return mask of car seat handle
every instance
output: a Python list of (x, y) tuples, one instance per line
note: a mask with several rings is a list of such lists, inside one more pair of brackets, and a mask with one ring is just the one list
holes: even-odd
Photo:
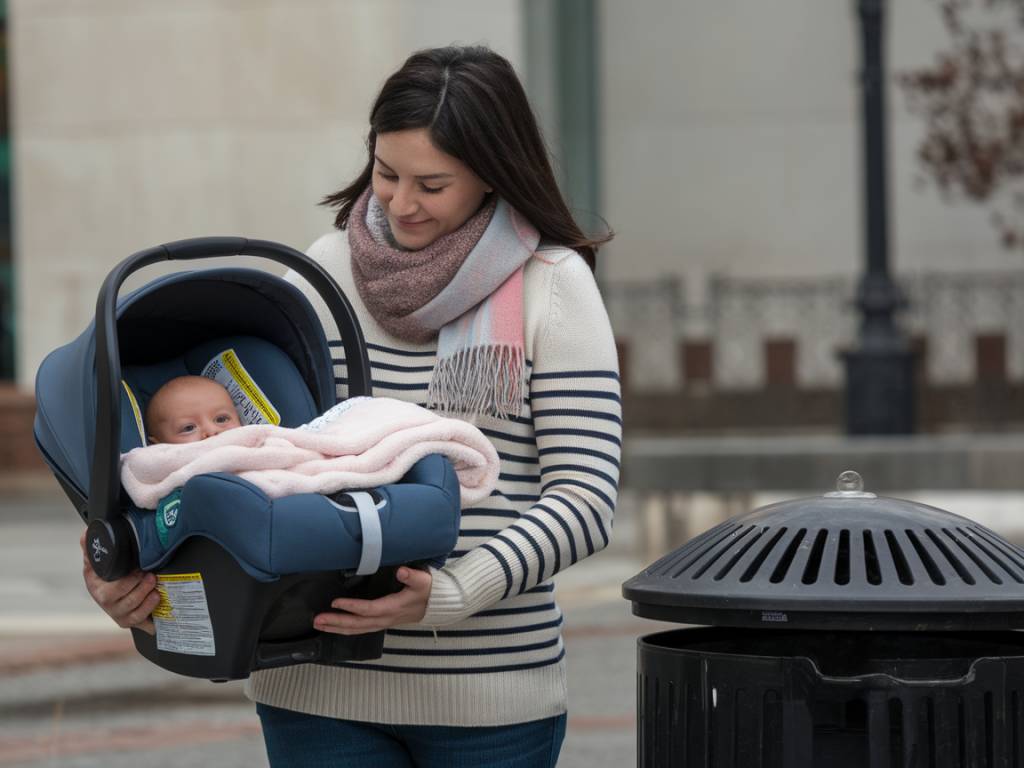
[(371, 371), (364, 338), (357, 316), (340, 286), (323, 267), (297, 250), (276, 242), (235, 237), (203, 237), (170, 242), (137, 252), (120, 262), (107, 276), (98, 294), (95, 320), (97, 421), (88, 502), (88, 520), (114, 520), (120, 513), (120, 489), (119, 470), (121, 421), (119, 384), (121, 376), (116, 313), (118, 292), (126, 279), (133, 273), (158, 262), (244, 255), (266, 258), (282, 264), (303, 277), (322, 298), (337, 327), (344, 349), (348, 372), (349, 396), (372, 395)]

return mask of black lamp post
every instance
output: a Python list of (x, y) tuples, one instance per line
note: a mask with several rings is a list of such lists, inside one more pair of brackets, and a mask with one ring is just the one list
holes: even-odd
[(905, 299), (889, 274), (887, 244), (886, 157), (883, 48), (884, 0), (858, 0), (863, 59), (862, 84), (864, 127), (864, 182), (866, 270), (860, 279), (856, 301), (862, 320), (857, 346), (843, 354), (846, 365), (846, 430), (848, 434), (906, 434), (914, 431), (914, 355), (906, 339), (894, 324), (894, 313), (905, 304)]

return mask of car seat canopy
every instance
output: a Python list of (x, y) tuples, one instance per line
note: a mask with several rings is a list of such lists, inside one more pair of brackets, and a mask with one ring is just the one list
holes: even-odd
[[(210, 358), (240, 343), (247, 350), (245, 365), (261, 367), (260, 387), (272, 386), (276, 376), (267, 374), (287, 366), (296, 381), (279, 386), (275, 406), (281, 413), (281, 424), (293, 427), (333, 405), (335, 387), (330, 352), (320, 320), (299, 289), (273, 275), (245, 268), (223, 268), (177, 273), (160, 278), (120, 299), (117, 311), (117, 326), (124, 384), (121, 394), (121, 453), (142, 444), (138, 431), (142, 413), (155, 387), (174, 374), (198, 373)], [(57, 474), (83, 496), (88, 497), (96, 428), (95, 331), (92, 323), (76, 340), (52, 352), (39, 368), (36, 380), (37, 410), (35, 428), (36, 441)]]

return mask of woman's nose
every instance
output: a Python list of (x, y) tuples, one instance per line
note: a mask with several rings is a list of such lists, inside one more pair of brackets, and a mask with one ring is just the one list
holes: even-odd
[(389, 203), (389, 207), (392, 214), (402, 217), (410, 215), (416, 211), (416, 204), (414, 191), (407, 185), (399, 183), (396, 187)]

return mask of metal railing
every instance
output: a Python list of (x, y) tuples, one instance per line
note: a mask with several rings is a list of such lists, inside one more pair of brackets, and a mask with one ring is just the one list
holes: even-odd
[[(603, 290), (616, 337), (628, 348), (626, 378), (636, 390), (672, 390), (686, 383), (686, 373), (680, 360), (683, 341), (707, 341), (712, 347), (714, 388), (724, 390), (760, 388), (764, 383), (766, 342), (782, 339), (792, 342), (796, 350), (795, 381), (801, 387), (841, 388), (845, 376), (839, 352), (855, 343), (859, 318), (853, 302), (856, 284), (852, 276), (790, 279), (715, 276), (708, 281), (702, 303), (688, 303), (683, 278), (605, 283)], [(981, 334), (1003, 338), (1007, 379), (1024, 381), (1024, 271), (992, 272), (922, 273), (901, 276), (898, 280), (909, 301), (900, 318), (900, 324), (910, 337), (925, 341), (925, 377), (933, 384), (963, 384), (975, 379), (976, 340)]]

